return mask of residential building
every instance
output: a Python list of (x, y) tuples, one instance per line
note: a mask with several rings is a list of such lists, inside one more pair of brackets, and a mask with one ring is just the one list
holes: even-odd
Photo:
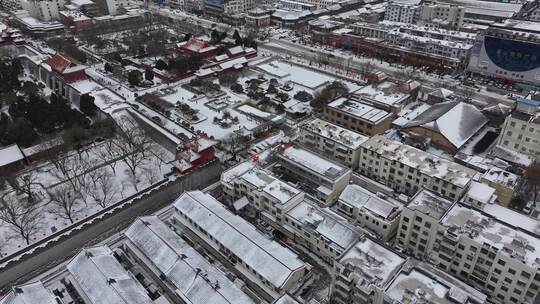
[[(246, 161), (235, 166), (223, 172), (221, 176), (221, 182), (223, 189), (225, 202), (239, 210), (245, 207), (253, 216), (264, 220), (274, 226), (279, 226), (283, 223), (285, 214), (304, 199), (304, 193), (297, 189), (278, 179), (270, 172), (258, 167), (254, 162)], [(247, 198), (247, 205), (237, 201), (244, 197)]]
[(359, 167), (360, 173), (373, 179), (399, 192), (411, 195), (423, 188), (439, 193), (453, 200), (457, 199), (462, 195), (477, 172), (474, 170), (421, 150), (387, 138), (377, 134), (363, 143)]
[(131, 4), (129, 0), (94, 0), (94, 2), (98, 5), (110, 15), (118, 15), (123, 13), (122, 9), (127, 7)]
[(491, 204), (495, 204), (497, 199), (497, 195), (495, 194), (496, 190), (488, 185), (484, 183), (473, 181), (470, 186), (467, 192), (460, 201), (463, 203), (472, 206), (479, 209), (483, 209), (487, 205)]
[(269, 10), (261, 8), (253, 8), (247, 12), (247, 14), (245, 18), (246, 22), (246, 26), (251, 27), (259, 28), (260, 27), (266, 27), (270, 25), (271, 21), (271, 16), (272, 12)]
[(303, 146), (318, 153), (327, 158), (353, 169), (357, 168), (360, 155), (360, 144), (369, 138), (354, 131), (342, 127), (336, 124), (318, 118), (310, 121), (304, 124), (300, 127), (300, 132), (298, 140)]
[(436, 268), (429, 264), (412, 259), (409, 259), (405, 265), (386, 287), (382, 299), (382, 303), (426, 303), (449, 304), (461, 303), (465, 304), (488, 304), (487, 295), (464, 283), (458, 279)]
[(150, 298), (144, 288), (130, 273), (126, 271), (114, 256), (112, 251), (107, 245), (82, 249), (74, 258), (72, 258), (66, 266), (69, 275), (63, 279), (64, 283), (74, 288), (82, 299), (87, 304), (108, 304), (113, 303), (128, 304), (132, 303), (149, 304), (155, 303)]
[(387, 7), (387, 10), (385, 14), (385, 20), (409, 24), (424, 25), (431, 27), (434, 27), (459, 30), (463, 25), (465, 13), (465, 9), (461, 6), (452, 5), (441, 3), (428, 3), (419, 5), (399, 2), (390, 2)]
[(411, 95), (404, 91), (403, 85), (402, 85), (389, 81), (383, 81), (366, 86), (365, 86), (351, 93), (350, 98), (368, 105), (393, 113), (397, 115), (402, 109), (407, 104), (412, 101)]
[(505, 206), (509, 205), (514, 197), (514, 195), (519, 188), (520, 178), (515, 174), (499, 168), (495, 167), (491, 167), (488, 171), (481, 176), (481, 181), (486, 184), (495, 189), (495, 194), (496, 192), (498, 202)]
[(303, 190), (321, 200), (328, 206), (337, 200), (341, 192), (349, 182), (351, 174), (351, 170), (311, 152), (295, 146), (287, 146), (278, 153), (278, 163), (273, 167), (274, 171), (279, 173), (287, 181), (304, 185)]
[(0, 0), (0, 9), (1, 9), (7, 12), (12, 12), (14, 11), (23, 9), (22, 5), (20, 0)]
[(197, 191), (190, 191), (181, 195), (174, 203), (175, 210), (172, 222), (184, 231), (187, 236), (211, 252), (214, 256), (234, 270), (248, 285), (252, 289), (261, 295), (266, 301), (272, 301), (278, 298), (281, 294), (290, 290), (301, 284), (309, 269), (308, 265), (301, 261), (296, 254), (260, 233), (256, 228), (237, 215), (233, 214), (214, 198), (208, 194)]
[(30, 16), (31, 16), (42, 21), (50, 21), (58, 19), (60, 17), (59, 13), (63, 8), (66, 1), (64, 0), (51, 0), (47, 1), (35, 0), (22, 0), (21, 3), (22, 8), (28, 12)]
[(394, 115), (393, 113), (379, 109), (373, 106), (351, 99), (345, 97), (341, 97), (325, 106), (323, 112), (323, 118), (328, 121), (333, 122), (349, 129), (369, 135), (373, 135), (382, 133), (390, 128)]
[(123, 234), (126, 238), (123, 248), (127, 255), (143, 267), (164, 290), (168, 290), (168, 294), (174, 303), (191, 304), (207, 304), (211, 303), (220, 304), (254, 304), (255, 302), (239, 289), (237, 285), (227, 278), (223, 272), (207, 260), (156, 216), (139, 217)]
[(462, 102), (449, 101), (433, 105), (412, 120), (403, 125), (401, 129), (405, 132), (420, 136), (428, 140), (436, 146), (450, 153), (454, 154), (467, 143), (487, 125), (488, 119), (482, 113), (482, 112), (473, 105)]
[(383, 240), (386, 241), (390, 240), (396, 233), (400, 219), (400, 215), (402, 208), (400, 204), (372, 193), (358, 185), (354, 184), (349, 184), (344, 190), (340, 196), (335, 206), (336, 210), (350, 220), (353, 224), (361, 227), (373, 233)]
[(405, 259), (393, 251), (365, 236), (363, 236), (357, 243), (342, 254), (341, 258), (334, 263), (334, 269), (335, 273), (332, 283), (332, 298), (335, 302), (340, 304), (355, 303), (362, 303), (371, 304), (380, 303), (379, 300), (386, 284), (398, 273), (405, 262)]
[(440, 220), (451, 207), (454, 202), (444, 198), (436, 193), (422, 189), (412, 198), (404, 208), (402, 212), (396, 240), (396, 246), (411, 255), (419, 259), (423, 259), (430, 254), (436, 241), (436, 234), (435, 232)]
[(205, 12), (210, 14), (217, 15), (225, 16), (229, 15), (230, 16), (246, 12), (254, 8), (257, 4), (255, 0), (242, 0), (220, 1), (206, 0), (202, 0)]
[(528, 99), (519, 99), (517, 102), (517, 109), (507, 116), (501, 130), (501, 134), (498, 140), (498, 145), (514, 151), (529, 155), (540, 161), (540, 119), (537, 110), (540, 105), (540, 101)]
[(357, 229), (344, 218), (327, 208), (319, 208), (313, 203), (307, 201), (303, 201), (287, 212), (285, 217), (285, 221), (279, 229), (287, 236), (288, 240), (300, 246), (308, 253), (312, 253), (317, 255), (331, 265), (350, 247), (354, 245), (363, 233), (361, 230)]
[(60, 304), (64, 303), (61, 299), (57, 297), (49, 290), (43, 286), (42, 282), (39, 281), (37, 282), (12, 287), (8, 293), (0, 297), (0, 304), (24, 304), (28, 303), (51, 304)]

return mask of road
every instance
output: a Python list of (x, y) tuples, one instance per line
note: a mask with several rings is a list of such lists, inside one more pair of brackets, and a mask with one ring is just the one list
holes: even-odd
[[(271, 38), (269, 42), (263, 43), (259, 43), (259, 50), (267, 51), (276, 55), (288, 56), (293, 60), (298, 60), (305, 63), (311, 62), (311, 64), (316, 65), (323, 58), (327, 61), (332, 73), (344, 71), (344, 66), (348, 70), (358, 73), (363, 73), (362, 66), (369, 62), (374, 69), (384, 72), (395, 79), (404, 80), (408, 80), (412, 77), (404, 73), (402, 67), (397, 67), (373, 58), (360, 57), (350, 54), (346, 54), (339, 50), (327, 50), (291, 42), (283, 39), (279, 39)], [(458, 81), (449, 77), (441, 78), (429, 75), (417, 73), (419, 80), (422, 84), (425, 91), (431, 91), (443, 87), (453, 90), (458, 95), (470, 98), (487, 104), (501, 103), (512, 104), (512, 101), (497, 93), (484, 91), (479, 92), (473, 88), (465, 86)]]

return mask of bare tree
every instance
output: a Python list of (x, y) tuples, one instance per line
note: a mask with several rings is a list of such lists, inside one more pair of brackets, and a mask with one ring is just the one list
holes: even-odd
[(79, 156), (77, 157), (63, 157), (52, 160), (51, 161), (55, 166), (57, 170), (50, 173), (57, 178), (61, 182), (67, 182), (72, 188), (75, 191), (81, 196), (86, 186), (85, 182), (87, 174), (89, 173), (92, 165), (90, 161), (87, 157)]
[(96, 182), (96, 185), (93, 190), (89, 192), (89, 196), (93, 198), (96, 203), (103, 208), (105, 208), (114, 202), (116, 195), (118, 192), (114, 184), (113, 176), (107, 169), (103, 168), (99, 170), (95, 170), (99, 172), (99, 177)]
[(32, 236), (41, 228), (42, 214), (39, 207), (34, 204), (28, 202), (17, 200), (13, 195), (4, 195), (0, 200), (0, 220), (7, 224), (10, 230), (17, 234), (29, 244)]
[(66, 184), (61, 184), (48, 191), (50, 200), (49, 204), (51, 207), (50, 212), (64, 219), (68, 220), (72, 223), (74, 223), (74, 220), (79, 212), (76, 207), (77, 199), (78, 201), (81, 197), (80, 193), (79, 193)]
[(17, 178), (15, 183), (12, 185), (14, 189), (17, 193), (24, 193), (28, 199), (29, 203), (34, 203), (37, 198), (36, 191), (43, 185), (39, 182), (38, 177), (35, 171), (30, 171), (25, 174)]
[(157, 168), (152, 166), (146, 166), (142, 168), (144, 173), (144, 177), (148, 182), (151, 185), (158, 181), (159, 177)]
[(131, 175), (136, 178), (137, 173), (136, 169), (148, 158), (150, 149), (152, 148), (153, 142), (137, 124), (133, 119), (127, 116), (123, 116), (118, 122), (119, 126), (122, 131), (122, 140), (115, 141), (115, 148), (124, 156), (122, 160), (126, 165), (130, 171)]

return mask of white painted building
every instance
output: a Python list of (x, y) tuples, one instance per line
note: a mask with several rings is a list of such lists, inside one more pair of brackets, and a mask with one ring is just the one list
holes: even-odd
[(63, 8), (66, 1), (64, 0), (49, 0), (45, 1), (35, 0), (22, 0), (21, 3), (22, 8), (28, 12), (30, 16), (31, 16), (42, 21), (50, 21), (58, 19), (60, 17), (59, 13)]
[(200, 191), (190, 191), (181, 195), (174, 203), (175, 211), (172, 223), (180, 228), (196, 242), (203, 246), (224, 263), (229, 264), (246, 283), (268, 301), (272, 301), (276, 299), (283, 293), (293, 289), (302, 282), (309, 269), (308, 265), (301, 261), (295, 253), (263, 235), (253, 226), (240, 217), (232, 213), (213, 197)]
[(318, 153), (327, 158), (345, 165), (352, 169), (357, 168), (360, 155), (360, 144), (369, 138), (354, 131), (342, 127), (336, 124), (317, 118), (306, 123), (301, 126), (298, 141), (305, 147)]
[(396, 202), (384, 199), (355, 184), (350, 184), (345, 188), (335, 206), (336, 210), (350, 220), (354, 224), (372, 232), (382, 239), (386, 241), (392, 238), (396, 233), (400, 219), (400, 214), (403, 206)]

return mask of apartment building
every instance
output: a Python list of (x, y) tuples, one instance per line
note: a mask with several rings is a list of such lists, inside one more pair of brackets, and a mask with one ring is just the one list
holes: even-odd
[(203, 9), (208, 13), (216, 15), (221, 15), (226, 17), (225, 15), (231, 16), (246, 12), (252, 9), (256, 6), (256, 0), (242, 0), (220, 1), (206, 0), (202, 0), (203, 5)]
[(333, 122), (349, 129), (369, 135), (373, 135), (382, 133), (390, 128), (394, 115), (393, 113), (380, 109), (358, 101), (343, 97), (337, 99), (326, 106), (323, 111), (323, 118), (328, 121)]
[(302, 185), (301, 189), (321, 200), (328, 206), (337, 200), (341, 192), (349, 182), (352, 171), (345, 167), (304, 149), (293, 146), (289, 146), (282, 149), (278, 154), (278, 162), (274, 165), (273, 170), (281, 175), (281, 178), (287, 181), (292, 182), (298, 185)]
[(154, 303), (142, 285), (128, 272), (123, 267), (114, 256), (112, 250), (106, 245), (82, 249), (66, 266), (69, 275), (63, 279), (66, 284), (73, 287), (86, 304), (108, 304), (112, 303), (127, 304), (133, 303), (148, 304)]
[(362, 143), (362, 148), (359, 169), (360, 173), (390, 187), (396, 191), (410, 195), (414, 194), (423, 187), (427, 189), (441, 194), (445, 197), (455, 200), (462, 195), (477, 172), (471, 169), (429, 153), (396, 141), (391, 140), (383, 136), (377, 135)]
[(118, 15), (122, 13), (122, 8), (126, 8), (130, 5), (130, 1), (128, 0), (93, 0), (94, 2), (110, 15)]
[(487, 295), (464, 283), (458, 279), (436, 268), (429, 264), (412, 259), (409, 259), (404, 266), (387, 285), (382, 296), (382, 304), (403, 303), (426, 303), (449, 304), (461, 303), (465, 304), (488, 304)]
[(42, 21), (51, 21), (59, 19), (60, 16), (59, 13), (63, 8), (66, 1), (64, 0), (51, 0), (47, 1), (33, 0), (24, 0), (19, 3), (25, 11), (26, 10), (29, 14), (31, 16)]
[(296, 254), (260, 233), (256, 228), (238, 216), (233, 214), (213, 197), (200, 191), (190, 191), (181, 195), (174, 203), (175, 210), (172, 223), (184, 231), (186, 235), (208, 250), (223, 263), (227, 265), (246, 282), (249, 287), (261, 295), (267, 301), (272, 301), (278, 298), (281, 294), (290, 290), (301, 284), (309, 269), (308, 265), (301, 261)]
[(518, 175), (496, 167), (492, 167), (481, 176), (481, 181), (486, 184), (495, 189), (495, 194), (496, 192), (498, 202), (504, 206), (508, 206), (512, 201), (517, 190), (519, 189), (520, 179)]
[(454, 202), (444, 198), (433, 192), (422, 189), (412, 198), (404, 208), (402, 212), (398, 231), (396, 239), (396, 246), (411, 255), (419, 259), (423, 259), (430, 254), (436, 240), (436, 234), (434, 231), (438, 225), (440, 220), (445, 215), (446, 211), (450, 209)]
[(391, 250), (364, 236), (355, 245), (350, 247), (334, 264), (334, 270), (335, 274), (332, 283), (332, 298), (335, 302), (340, 304), (357, 303), (362, 303), (371, 304), (380, 303), (380, 299), (385, 286), (401, 269), (406, 260), (402, 257)]
[(208, 261), (198, 252), (172, 230), (156, 216), (139, 217), (123, 234), (126, 239), (122, 246), (127, 256), (134, 260), (152, 275), (154, 281), (159, 283), (175, 303), (190, 304), (254, 304), (255, 302), (249, 297), (219, 269)]
[[(536, 249), (540, 243), (538, 232), (539, 222), (533, 219), (499, 205), (491, 203), (478, 205), (483, 209), (476, 208), (464, 196), (464, 201), (467, 205), (450, 201), (439, 197), (434, 193), (422, 189), (403, 210), (396, 245), (418, 258), (434, 262), (440, 269), (489, 295), (489, 300), (498, 303), (535, 303), (540, 285), (540, 255)], [(472, 191), (479, 192), (485, 197), (480, 199), (490, 201), (489, 194), (493, 195), (494, 191), (485, 188)]]
[(540, 160), (540, 118), (536, 110), (532, 111), (519, 110), (523, 106), (519, 105), (525, 103), (531, 104), (531, 108), (538, 108), (540, 101), (529, 100), (524, 100), (522, 101), (518, 101), (518, 106), (519, 108), (506, 117), (498, 141), (498, 145), (536, 158), (536, 160)]
[(382, 198), (355, 184), (349, 184), (344, 190), (340, 196), (335, 206), (336, 211), (345, 217), (354, 224), (368, 230), (376, 235), (384, 241), (388, 241), (396, 234), (400, 218), (400, 214), (403, 206), (396, 202)]
[(306, 123), (301, 126), (298, 141), (305, 147), (318, 153), (327, 158), (353, 169), (357, 168), (360, 155), (360, 144), (369, 138), (354, 131), (342, 127), (336, 124), (317, 118)]
[(352, 225), (344, 218), (327, 208), (320, 208), (316, 206), (314, 202), (303, 201), (286, 213), (285, 221), (279, 229), (287, 236), (288, 240), (293, 242), (299, 245), (309, 253), (314, 253), (331, 265), (350, 247), (354, 245), (363, 233), (358, 229)]
[(450, 29), (459, 29), (463, 26), (465, 11), (465, 7), (441, 3), (428, 3), (420, 5), (413, 5), (405, 3), (394, 2), (390, 2), (387, 7), (384, 19), (389, 21), (410, 24), (425, 25), (430, 27), (434, 27)]
[[(283, 224), (285, 213), (304, 200), (304, 192), (297, 189), (278, 179), (270, 172), (260, 168), (252, 162), (246, 161), (235, 166), (222, 173), (221, 178), (221, 182), (223, 189), (225, 202), (238, 210), (245, 208), (254, 217), (260, 218), (274, 226), (279, 226)], [(245, 204), (240, 200), (245, 197), (247, 200)]]
[(22, 5), (20, 0), (0, 0), (0, 9), (4, 10), (5, 11), (12, 12), (18, 10), (23, 9)]

